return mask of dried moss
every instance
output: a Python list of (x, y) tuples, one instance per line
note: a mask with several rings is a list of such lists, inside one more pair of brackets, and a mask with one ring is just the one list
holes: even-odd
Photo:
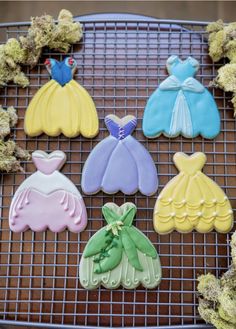
[(10, 133), (11, 129), (16, 125), (18, 119), (16, 111), (13, 107), (8, 107), (6, 111), (0, 105), (0, 172), (14, 172), (23, 170), (20, 164), (20, 160), (29, 160), (30, 158), (29, 152), (19, 147), (14, 141), (10, 139), (6, 140), (6, 138)]
[(199, 307), (198, 309), (201, 316), (205, 321), (214, 325), (218, 329), (236, 329), (236, 231), (232, 236), (231, 243), (231, 247), (232, 263), (229, 269), (222, 277), (218, 279), (212, 274), (202, 275), (198, 278), (199, 283), (198, 286), (198, 291), (200, 295), (199, 300)]
[(198, 288), (199, 293), (207, 297), (205, 299), (215, 302), (218, 300), (220, 292), (221, 292), (220, 285), (220, 281), (213, 275), (209, 273), (207, 275), (203, 275), (198, 278), (199, 281)]
[(29, 80), (23, 72), (21, 66), (28, 65), (32, 67), (37, 64), (42, 51), (43, 47), (47, 47), (51, 49), (66, 53), (69, 51), (71, 45), (79, 41), (82, 37), (82, 25), (78, 22), (74, 22), (72, 14), (64, 9), (59, 13), (58, 22), (56, 23), (51, 15), (46, 15), (31, 18), (31, 25), (26, 36), (21, 36), (18, 40), (14, 38), (9, 39), (6, 44), (0, 46), (0, 86), (4, 86), (11, 81), (23, 87), (29, 86)]
[(82, 26), (79, 22), (75, 23), (73, 23), (73, 16), (68, 10), (62, 9), (58, 17), (58, 24), (48, 45), (49, 48), (58, 50), (58, 51), (67, 53), (69, 50), (70, 46), (78, 41), (82, 38)]
[(12, 107), (8, 107), (7, 111), (3, 109), (1, 105), (0, 107), (0, 139), (4, 139), (6, 136), (10, 134), (10, 128), (15, 126), (17, 122), (18, 118), (16, 114), (16, 110)]
[(211, 23), (207, 26), (207, 30), (209, 33), (209, 40), (208, 38), (209, 46), (209, 54), (213, 61), (217, 62), (225, 57), (229, 62), (218, 70), (218, 74), (214, 81), (214, 85), (224, 90), (225, 91), (229, 91), (233, 93), (232, 101), (234, 109), (234, 116), (236, 112), (236, 21), (225, 26), (222, 20), (217, 20), (219, 21)]
[(227, 64), (223, 66), (218, 70), (218, 75), (216, 79), (215, 80), (216, 84), (222, 89), (228, 92), (236, 92), (236, 64)]
[[(24, 62), (26, 59), (26, 53), (24, 49), (22, 48), (20, 43), (17, 39), (13, 38), (10, 38), (7, 42), (4, 47), (4, 52), (7, 57), (14, 63), (24, 63)], [(14, 67), (14, 64), (13, 65)]]

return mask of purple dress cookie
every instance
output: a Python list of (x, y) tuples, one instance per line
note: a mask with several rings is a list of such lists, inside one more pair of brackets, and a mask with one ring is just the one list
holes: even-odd
[(145, 195), (152, 195), (157, 191), (158, 185), (158, 180), (156, 167), (150, 154), (131, 134), (137, 124), (137, 119), (133, 116), (129, 115), (120, 119), (114, 115), (109, 115), (104, 119), (110, 135), (98, 144), (91, 152), (84, 166), (82, 176), (82, 190), (87, 194), (94, 194), (101, 190), (109, 194), (117, 193), (119, 190), (128, 195), (136, 193), (138, 190)]
[(42, 151), (35, 151), (32, 155), (34, 163), (38, 170), (22, 183), (17, 190), (14, 196), (10, 207), (9, 222), (10, 229), (15, 232), (22, 232), (28, 229), (38, 232), (45, 231), (47, 228), (54, 232), (60, 232), (67, 228), (71, 231), (76, 233), (84, 230), (87, 224), (87, 215), (85, 206), (82, 198), (76, 186), (66, 177), (58, 171), (63, 165), (66, 159), (65, 153), (61, 151), (55, 151), (49, 154)]

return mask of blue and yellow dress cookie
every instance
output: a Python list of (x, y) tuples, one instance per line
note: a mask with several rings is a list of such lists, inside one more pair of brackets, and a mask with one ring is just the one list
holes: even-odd
[(37, 136), (43, 133), (45, 133), (50, 136), (57, 136), (62, 133), (67, 137), (75, 137), (80, 134), (87, 138), (91, 138), (97, 135), (99, 129), (98, 118), (94, 102), (91, 97), (85, 89), (73, 79), (73, 75), (76, 69), (77, 65), (76, 61), (71, 57), (67, 57), (61, 62), (54, 59), (47, 59), (45, 62), (46, 67), (50, 74), (52, 79), (39, 89), (30, 103), (26, 111), (24, 127), (26, 134), (30, 136)]

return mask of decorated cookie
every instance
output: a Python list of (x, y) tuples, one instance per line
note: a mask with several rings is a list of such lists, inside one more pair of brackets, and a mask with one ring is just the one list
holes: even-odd
[(15, 232), (21, 232), (25, 231), (29, 228), (34, 231), (45, 231), (47, 228), (54, 232), (60, 232), (67, 228), (71, 231), (76, 233), (84, 230), (87, 224), (87, 215), (85, 206), (82, 198), (79, 192), (73, 183), (61, 173), (58, 171), (63, 165), (66, 159), (65, 154), (61, 151), (55, 151), (49, 154), (42, 151), (34, 151), (32, 157), (34, 163), (38, 170), (22, 183), (17, 190), (14, 196), (10, 207), (9, 220), (10, 229)]
[(121, 285), (125, 288), (130, 289), (134, 289), (140, 284), (147, 288), (154, 288), (161, 282), (161, 267), (159, 257), (154, 247), (148, 238), (140, 231), (132, 225), (133, 219), (136, 213), (136, 206), (132, 203), (126, 203), (119, 207), (113, 203), (108, 203), (103, 206), (102, 211), (107, 224), (92, 236), (86, 246), (81, 259), (79, 270), (80, 282), (83, 287), (87, 289), (94, 289), (101, 285), (109, 289), (113, 289), (117, 288)]
[(47, 68), (52, 78), (51, 80), (38, 90), (27, 108), (25, 116), (25, 133), (30, 136), (37, 136), (43, 133), (45, 133), (50, 136), (57, 136), (62, 133), (68, 137), (74, 137), (80, 134), (80, 133), (85, 137), (91, 138), (97, 135), (99, 127), (96, 109), (92, 99), (86, 90), (73, 79), (73, 75), (76, 69), (77, 63), (73, 58), (69, 57), (60, 62), (54, 59), (47, 59), (45, 62)]
[(169, 182), (162, 191), (157, 199), (154, 211), (154, 229), (160, 234), (167, 234), (174, 230), (184, 233), (190, 232), (194, 229), (202, 233), (206, 233), (214, 229), (221, 233), (229, 232), (233, 224), (233, 212), (229, 200), (221, 188), (212, 180), (200, 171), (206, 162), (206, 157), (204, 153), (198, 152), (190, 156), (180, 152), (174, 155), (174, 162), (180, 173)]
[(131, 136), (132, 131), (136, 128), (137, 120), (134, 116), (129, 115), (120, 119), (114, 115), (109, 115), (104, 119), (110, 135), (98, 144), (91, 152), (84, 166), (82, 176), (82, 190), (87, 194), (93, 194), (102, 189), (105, 193), (112, 194), (121, 191), (126, 194), (133, 194), (138, 190), (145, 195), (151, 195), (155, 193), (158, 187), (157, 171), (151, 156), (145, 148), (136, 139)]
[(193, 77), (198, 70), (199, 64), (196, 59), (189, 57), (183, 61), (177, 56), (170, 56), (167, 61), (167, 69), (170, 76), (160, 84), (158, 89), (152, 94), (147, 103), (144, 114), (143, 121), (143, 130), (145, 137), (154, 138), (162, 134), (168, 137), (175, 137), (181, 134), (187, 138), (192, 138), (201, 135), (205, 138), (212, 139), (216, 137), (220, 131), (220, 118), (217, 106), (212, 96), (204, 86)]

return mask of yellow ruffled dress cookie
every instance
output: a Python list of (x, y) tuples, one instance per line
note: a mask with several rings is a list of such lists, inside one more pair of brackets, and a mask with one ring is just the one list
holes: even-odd
[(206, 233), (214, 229), (219, 232), (225, 233), (231, 230), (233, 223), (233, 212), (229, 200), (221, 188), (212, 180), (203, 173), (201, 171), (207, 159), (205, 153), (197, 152), (190, 156), (180, 152), (174, 155), (173, 160), (180, 173), (171, 180), (163, 189), (156, 202), (154, 210), (154, 229), (160, 234), (166, 234), (176, 230), (181, 233), (187, 233), (194, 229), (202, 233)]
[(27, 135), (32, 136), (37, 136), (43, 133), (45, 133), (50, 136), (57, 136), (62, 133), (67, 137), (75, 137), (81, 133), (84, 137), (91, 138), (97, 135), (99, 128), (97, 112), (93, 100), (86, 90), (73, 79), (73, 75), (76, 69), (77, 63), (72, 57), (67, 57), (61, 63), (54, 59), (46, 59), (45, 64), (52, 78), (51, 80), (38, 90), (29, 105), (26, 111), (24, 128)]

